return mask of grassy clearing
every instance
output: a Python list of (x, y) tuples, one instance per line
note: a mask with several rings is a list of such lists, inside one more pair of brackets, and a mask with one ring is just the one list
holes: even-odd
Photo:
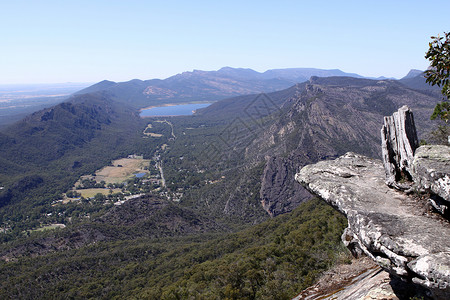
[(63, 224), (51, 224), (49, 225), (48, 225), (38, 228), (34, 230), (31, 231), (34, 232), (47, 230), (50, 230), (58, 228), (63, 228), (67, 227)]
[[(89, 198), (93, 197), (97, 194), (100, 193), (106, 196), (107, 195), (109, 195), (110, 191), (110, 189), (104, 188), (93, 188), (89, 189), (81, 189), (76, 191), (81, 194), (81, 196), (85, 198)], [(121, 192), (121, 189), (112, 189), (113, 193), (116, 193)]]
[[(148, 171), (144, 169), (149, 166), (150, 160), (146, 160), (141, 158), (124, 158), (117, 160), (113, 161), (112, 166), (107, 166), (96, 172), (96, 176), (94, 177), (90, 175), (82, 176), (81, 179), (91, 178), (98, 182), (105, 181), (107, 185), (109, 183), (113, 183), (120, 184), (133, 177), (135, 173), (148, 173)], [(81, 183), (80, 181), (75, 184), (75, 186)]]

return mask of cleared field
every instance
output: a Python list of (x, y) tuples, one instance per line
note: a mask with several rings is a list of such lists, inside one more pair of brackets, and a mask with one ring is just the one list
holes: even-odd
[(132, 177), (136, 173), (145, 173), (149, 172), (143, 169), (149, 166), (150, 160), (146, 160), (139, 158), (124, 158), (117, 160), (113, 161), (112, 166), (107, 166), (96, 172), (96, 175), (94, 179), (98, 182), (105, 181), (106, 184), (111, 183), (121, 183)]
[[(110, 190), (109, 189), (101, 188), (93, 188), (89, 189), (81, 189), (76, 191), (81, 194), (81, 196), (85, 198), (89, 198), (93, 197), (97, 194), (100, 193), (106, 196), (107, 195), (108, 195)], [(113, 193), (116, 193), (121, 192), (121, 189), (112, 189)]]
[(37, 231), (51, 230), (54, 229), (59, 228), (63, 228), (67, 227), (63, 224), (53, 224), (45, 226), (44, 226), (40, 228), (38, 228), (34, 230), (32, 230), (32, 232)]
[(151, 133), (144, 133), (148, 136), (155, 137), (160, 137), (164, 136), (161, 134), (153, 133), (149, 132)]
[[(136, 176), (133, 174), (145, 173), (145, 174), (149, 173), (148, 168), (150, 164), (150, 160), (146, 160), (139, 156), (131, 156), (134, 158), (124, 158), (113, 161), (111, 165), (96, 171), (95, 176), (89, 175), (81, 176), (79, 180), (75, 184), (73, 188), (76, 192), (80, 193), (82, 197), (87, 198), (94, 197), (98, 193), (105, 195), (109, 194), (110, 189), (106, 188), (100, 188), (78, 189), (75, 188), (85, 179), (95, 180), (99, 184), (102, 180), (108, 185), (109, 183), (116, 184), (120, 184)], [(65, 198), (62, 203), (67, 203), (73, 200), (69, 198)], [(113, 189), (113, 193), (121, 192), (121, 189)]]
[(150, 125), (149, 123), (143, 133), (144, 135), (154, 137), (161, 137), (164, 135), (162, 134), (161, 134), (150, 132), (151, 127), (152, 129), (152, 125), (150, 122)]

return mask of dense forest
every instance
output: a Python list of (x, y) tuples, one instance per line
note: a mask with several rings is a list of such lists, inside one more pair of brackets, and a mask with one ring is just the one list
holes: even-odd
[[(236, 233), (214, 233), (182, 235), (173, 232), (174, 237), (149, 238), (145, 237), (133, 238), (132, 234), (125, 238), (119, 233), (114, 241), (98, 242), (87, 247), (44, 255), (35, 258), (25, 257), (9, 262), (0, 262), (0, 271), (3, 275), (0, 291), (1, 298), (84, 298), (119, 299), (127, 298), (166, 299), (185, 299), (189, 298), (204, 299), (288, 299), (314, 282), (319, 274), (334, 264), (349, 262), (349, 254), (340, 241), (340, 234), (346, 225), (346, 220), (330, 207), (317, 199), (302, 205), (294, 211)], [(45, 232), (32, 237), (36, 243), (49, 234)], [(134, 230), (145, 231), (139, 222)], [(123, 230), (120, 226), (110, 230)]]

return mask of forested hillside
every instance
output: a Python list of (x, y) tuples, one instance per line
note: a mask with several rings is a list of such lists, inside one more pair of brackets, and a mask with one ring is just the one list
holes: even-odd
[[(18, 226), (16, 234), (27, 227), (27, 222), (39, 221), (43, 210), (49, 210), (51, 202), (60, 198), (62, 193), (66, 191), (77, 180), (79, 176), (93, 171), (109, 163), (112, 159), (133, 153), (139, 150), (142, 141), (141, 132), (144, 125), (136, 111), (113, 101), (105, 94), (100, 93), (75, 96), (68, 101), (47, 109), (34, 113), (4, 130), (0, 137), (1, 141), (2, 153), (0, 160), (2, 167), (0, 174), (0, 184), (3, 188), (0, 192), (0, 218), (3, 223), (14, 219), (14, 226)], [(150, 150), (146, 145), (141, 151)]]
[[(290, 299), (300, 291), (310, 285), (320, 272), (327, 269), (336, 262), (346, 262), (349, 258), (340, 241), (340, 235), (346, 223), (345, 219), (330, 207), (318, 200), (314, 200), (300, 207), (290, 214), (278, 217), (251, 228), (236, 233), (192, 235), (182, 236), (178, 233), (175, 238), (164, 238), (154, 239), (119, 235), (114, 241), (97, 243), (75, 250), (68, 250), (33, 258), (25, 258), (10, 262), (0, 262), (0, 271), (5, 279), (0, 282), (0, 294), (2, 298), (62, 298), (80, 298), (121, 299), (130, 297), (152, 299), (186, 299), (192, 297), (202, 299)], [(135, 230), (151, 232), (152, 228), (141, 228), (137, 222)], [(63, 231), (55, 234), (62, 235)]]

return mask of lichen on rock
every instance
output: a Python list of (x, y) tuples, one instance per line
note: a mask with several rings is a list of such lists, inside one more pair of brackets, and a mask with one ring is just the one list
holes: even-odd
[(418, 148), (414, 157), (412, 168), (412, 175), (414, 182), (420, 190), (421, 189), (426, 190), (438, 196), (440, 198), (434, 200), (433, 206), (444, 214), (450, 205), (450, 147), (445, 145), (426, 145)]

